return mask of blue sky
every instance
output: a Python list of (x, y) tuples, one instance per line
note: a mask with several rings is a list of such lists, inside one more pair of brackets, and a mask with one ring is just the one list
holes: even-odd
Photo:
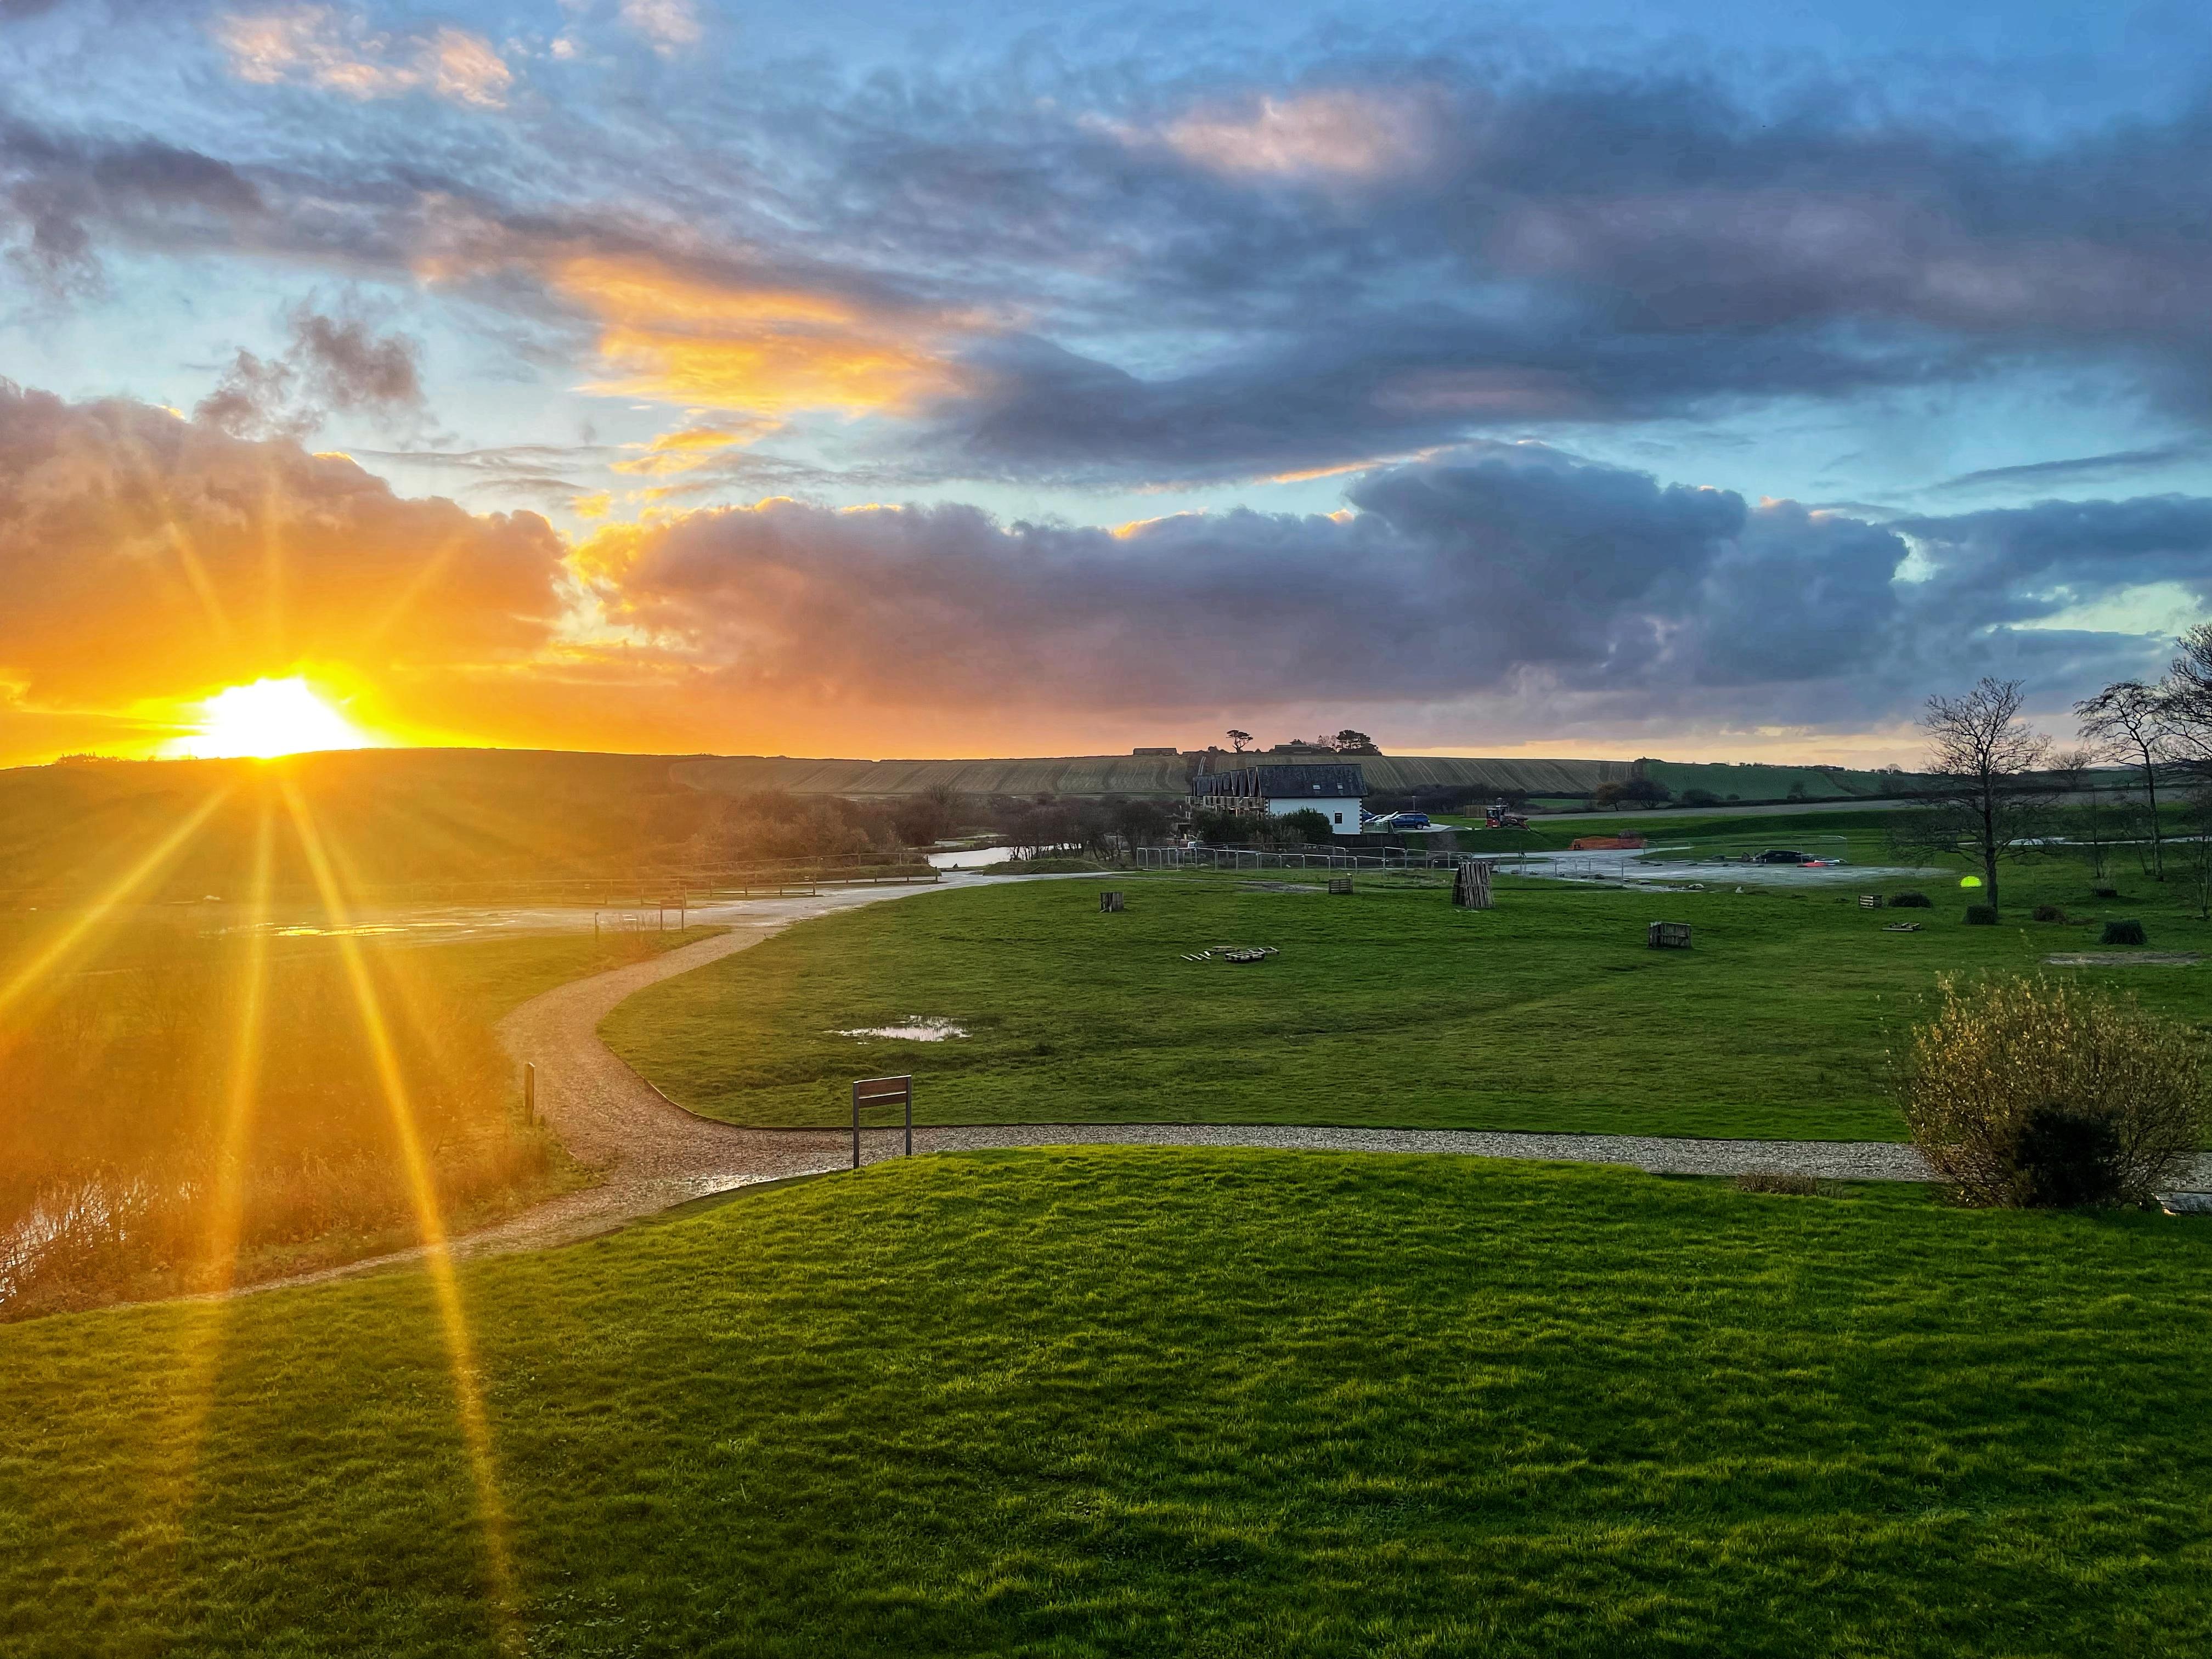
[[(0, 630), (0, 757), (154, 743), (177, 706), (255, 674), (304, 672), (357, 699), (363, 720), (414, 738), (722, 750), (1012, 753), (1361, 726), (1398, 749), (1908, 758), (1919, 700), (1982, 672), (2023, 676), (2045, 715), (2118, 675), (2149, 672), (2212, 596), (2212, 21), (2188, 6), (1068, 7), (571, 0), (503, 5), (0, 0), (0, 571), (27, 600)], [(205, 636), (102, 678), (56, 662), (58, 631), (164, 631)], [(372, 568), (408, 620), (349, 630)], [(438, 548), (350, 555), (457, 510)], [(128, 589), (149, 609), (101, 621), (83, 596)], [(250, 503), (220, 483), (256, 471), (287, 483)]]

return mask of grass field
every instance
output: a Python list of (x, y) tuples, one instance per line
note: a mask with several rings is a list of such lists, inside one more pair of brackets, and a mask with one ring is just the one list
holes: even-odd
[(893, 1653), (2185, 1655), (2212, 1645), (2212, 1224), (2157, 1217), (1957, 1212), (1901, 1187), (1796, 1200), (1613, 1170), (1425, 1158), (1098, 1149), (918, 1158), (770, 1190), (581, 1248), (465, 1267), (461, 1282), (482, 1376), (508, 1613), (488, 1606), (493, 1577), (429, 1290), (415, 1271), (234, 1301), (109, 1310), (0, 1328), (0, 1650), (11, 1654), (453, 1654), (621, 1655)]
[[(2212, 928), (2189, 918), (2177, 888), (2129, 882), (2124, 901), (2092, 902), (2081, 866), (2053, 863), (2012, 877), (2005, 927), (1966, 928), (1955, 886), (1930, 881), (1934, 910), (1862, 912), (1855, 889), (1652, 894), (1507, 879), (1491, 913), (1453, 911), (1442, 888), (1367, 876), (1352, 897), (1331, 896), (1290, 875), (1117, 877), (1127, 912), (1100, 915), (1091, 882), (1067, 881), (939, 895), (817, 921), (632, 998), (603, 1027), (611, 1047), (684, 1106), (746, 1124), (830, 1124), (847, 1114), (853, 1077), (915, 1072), (917, 1117), (931, 1121), (1213, 1121), (1830, 1139), (1902, 1139), (1903, 1124), (1884, 1094), (1882, 1053), (1942, 971), (2035, 969), (2047, 953), (2095, 946), (2095, 928), (2027, 922), (2033, 902), (2046, 897), (2081, 916), (2140, 915), (2157, 948), (2212, 950)], [(2212, 1028), (2203, 969), (2078, 970), (2139, 994), (2146, 1006)], [(933, 1015), (961, 1025), (965, 1039), (924, 1043), (841, 1036)], [(1217, 944), (1274, 945), (1282, 954), (1257, 967), (1181, 959)], [(1646, 922), (1689, 921), (1697, 943), (1688, 953), (1647, 950)], [(1925, 923), (1916, 935), (1881, 931), (1901, 916)]]
[[(588, 1179), (543, 1127), (522, 1121), (518, 1081), (491, 1029), (500, 1014), (545, 988), (714, 932), (508, 937), (431, 945), (375, 934), (359, 939), (361, 981), (347, 975), (336, 938), (201, 934), (159, 908), (117, 917), (40, 979), (0, 1026), (0, 1321), (131, 1297), (217, 1288), (344, 1261), (419, 1242), (419, 1173), (448, 1228), (465, 1231)], [(31, 961), (68, 921), (40, 913), (0, 930), (0, 985), (12, 961)], [(422, 1159), (412, 1166), (392, 1128), (395, 1099), (402, 1103)], [(240, 1043), (249, 1012), (257, 1058), (241, 1072)], [(386, 1040), (372, 1040), (372, 1006)]]

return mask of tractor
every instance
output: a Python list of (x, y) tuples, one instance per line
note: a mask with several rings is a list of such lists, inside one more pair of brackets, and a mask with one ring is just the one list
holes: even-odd
[(1528, 830), (1530, 822), (1524, 813), (1516, 812), (1503, 800), (1492, 804), (1485, 809), (1485, 823), (1486, 829)]

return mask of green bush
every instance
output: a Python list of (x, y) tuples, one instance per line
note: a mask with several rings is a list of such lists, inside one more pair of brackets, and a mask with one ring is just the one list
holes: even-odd
[(2033, 913), (2033, 921), (2042, 923), (2063, 923), (2069, 919), (2063, 907), (2047, 903), (2036, 906)]
[(1969, 926), (1996, 926), (2000, 916), (1996, 907), (1985, 904), (1970, 904), (1965, 911), (1965, 923)]
[(1975, 1206), (2029, 1206), (2124, 1202), (2143, 1204), (2191, 1170), (2209, 1123), (2201, 1045), (2185, 1028), (2154, 1018), (2104, 991), (2065, 981), (1998, 978), (1964, 985), (1948, 976), (1940, 981), (1935, 1016), (1917, 1029), (1896, 1081), (1899, 1104), (1919, 1151), (1964, 1201)]
[(1275, 820), (1273, 827), (1283, 838), (1292, 844), (1328, 845), (1334, 838), (1334, 828), (1328, 816), (1317, 809), (1307, 808), (1282, 815)]
[(2118, 899), (2120, 896), (2116, 887), (2106, 884), (2093, 885), (2090, 890), (2092, 897), (2102, 900)]
[(1932, 902), (1926, 894), (1917, 890), (1907, 890), (1891, 895), (1887, 902), (1890, 908), (1932, 908)]
[(2101, 933), (2101, 943), (2106, 945), (2142, 946), (2147, 943), (2145, 930), (2140, 920), (2115, 920), (2106, 922)]

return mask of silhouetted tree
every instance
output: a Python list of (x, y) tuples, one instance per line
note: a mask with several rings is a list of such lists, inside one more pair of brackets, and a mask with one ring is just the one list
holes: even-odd
[(2163, 855), (2157, 815), (2158, 773), (2172, 740), (2168, 725), (2168, 696), (2159, 688), (2128, 679), (2108, 685), (2098, 694), (2075, 705), (2080, 732), (2094, 757), (2115, 761), (2140, 769), (2148, 805), (2154, 878), (2163, 879)]
[(1999, 909), (1998, 863), (2027, 854), (2049, 817), (2046, 791), (2032, 775), (2047, 764), (2051, 740), (2033, 732), (2022, 719), (2023, 683), (1984, 678), (1974, 689), (1957, 697), (1930, 696), (1921, 724), (1930, 742), (1929, 805), (1903, 823), (1902, 833), (1906, 843), (1932, 849), (1963, 851), (1981, 866), (1986, 905)]
[(1250, 732), (1231, 729), (1224, 733), (1231, 739), (1233, 751), (1241, 754), (1244, 752), (1247, 746), (1252, 740)]
[(2200, 781), (2212, 784), (2212, 622), (2191, 627), (2178, 641), (2179, 650), (2159, 690), (2168, 758), (2179, 769)]

